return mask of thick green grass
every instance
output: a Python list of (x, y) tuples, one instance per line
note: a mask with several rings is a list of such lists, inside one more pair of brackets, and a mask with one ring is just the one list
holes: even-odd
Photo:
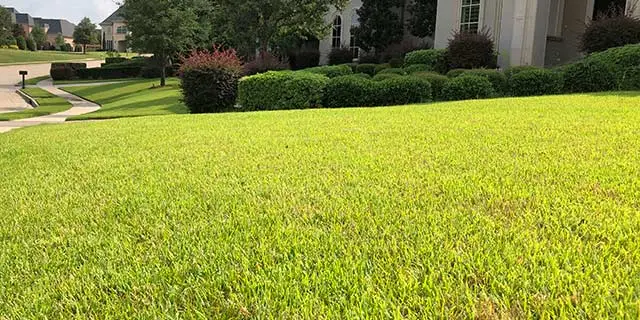
[(22, 90), (25, 93), (35, 99), (38, 103), (39, 107), (32, 109), (28, 109), (23, 111), (7, 113), (0, 113), (0, 121), (7, 121), (42, 116), (62, 112), (71, 108), (72, 106), (69, 102), (62, 98), (56, 96), (40, 88), (27, 88)]
[(76, 84), (97, 83), (119, 82), (126, 82), (135, 81), (146, 80), (143, 78), (124, 78), (120, 79), (102, 79), (94, 80), (96, 79), (74, 80), (62, 80), (54, 81), (54, 85), (63, 85)]
[(306, 319), (405, 318), (620, 318), (637, 319), (640, 309), (640, 96), (608, 94), (489, 100), (384, 108), (287, 111), (137, 118), (27, 128), (0, 135), (0, 301), (0, 316), (8, 318), (279, 318)]
[(94, 59), (92, 60), (104, 59), (106, 56), (104, 52), (88, 52), (87, 54), (51, 51), (38, 51), (34, 52), (21, 50), (0, 49), (0, 64), (36, 63), (43, 62), (49, 62), (64, 61), (77, 60)]
[[(36, 77), (27, 79), (25, 80), (25, 84), (28, 85), (36, 85), (41, 81), (49, 79), (50, 77), (49, 75), (45, 75), (45, 76)], [(22, 84), (22, 81), (21, 81), (17, 84), (20, 85)]]
[(101, 109), (95, 112), (83, 115), (72, 117), (68, 120), (104, 119), (130, 117), (187, 113), (187, 109), (181, 101), (182, 96), (177, 79), (168, 79), (167, 86), (162, 88), (158, 86), (158, 80), (142, 80), (95, 86), (64, 87), (63, 90), (97, 103), (101, 105)]

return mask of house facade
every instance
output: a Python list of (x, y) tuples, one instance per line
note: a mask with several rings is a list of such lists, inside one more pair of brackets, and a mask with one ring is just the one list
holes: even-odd
[(37, 17), (33, 17), (26, 13), (21, 13), (14, 8), (7, 8), (11, 15), (12, 22), (21, 26), (27, 35), (31, 33), (36, 24), (44, 29), (46, 36), (46, 41), (53, 45), (56, 43), (56, 39), (59, 34), (63, 36), (65, 43), (69, 44), (73, 47), (74, 45), (73, 40), (73, 36), (76, 26), (72, 23), (64, 19), (48, 19)]
[(103, 49), (121, 52), (126, 52), (128, 48), (127, 40), (126, 39), (128, 32), (127, 26), (122, 14), (123, 8), (121, 7), (113, 13), (100, 24), (102, 31), (102, 41)]
[(580, 36), (584, 33), (586, 25), (589, 21), (613, 7), (634, 14), (640, 14), (636, 0), (438, 0), (438, 10), (434, 43), (436, 48), (446, 48), (452, 32), (459, 30), (474, 32), (484, 29), (490, 32), (494, 39), (499, 57), (499, 65), (503, 67), (524, 65), (547, 66), (559, 65), (580, 58), (579, 43)]

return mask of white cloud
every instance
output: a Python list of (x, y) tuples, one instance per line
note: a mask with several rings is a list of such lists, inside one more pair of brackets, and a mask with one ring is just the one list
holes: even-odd
[(102, 21), (119, 7), (114, 0), (0, 0), (0, 5), (7, 7), (13, 7), (22, 13), (28, 13), (32, 16), (37, 17), (57, 19), (65, 19), (76, 24), (84, 17), (89, 17), (96, 25)]

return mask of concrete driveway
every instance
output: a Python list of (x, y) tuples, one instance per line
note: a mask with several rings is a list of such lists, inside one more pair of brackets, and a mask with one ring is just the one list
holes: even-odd
[[(48, 75), (51, 64), (49, 63), (44, 63), (42, 64), (14, 65), (6, 66), (0, 66), (0, 113), (19, 111), (31, 107), (14, 91), (19, 88), (14, 85), (21, 80), (21, 76), (17, 73), (21, 70), (25, 70), (29, 72), (27, 78), (30, 78)], [(82, 63), (86, 63), (88, 67), (98, 67), (104, 61), (77, 61)]]

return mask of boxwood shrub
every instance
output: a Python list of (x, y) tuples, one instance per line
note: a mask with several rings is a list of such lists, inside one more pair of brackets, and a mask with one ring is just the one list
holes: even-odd
[(343, 76), (335, 78), (329, 80), (324, 91), (323, 105), (329, 108), (360, 107), (373, 106), (375, 102), (373, 98), (376, 90), (376, 83), (368, 79), (356, 76)]
[(640, 66), (638, 66), (627, 69), (621, 81), (619, 86), (621, 90), (633, 90), (635, 91), (640, 90)]
[(610, 64), (605, 63), (598, 60), (582, 60), (564, 67), (564, 91), (571, 93), (611, 91), (617, 88), (617, 80)]
[(378, 82), (376, 90), (377, 104), (382, 106), (391, 105), (401, 105), (425, 102), (432, 100), (431, 85), (427, 80), (415, 77), (404, 77), (400, 76), (397, 77)]
[(504, 95), (508, 90), (508, 82), (507, 78), (505, 74), (497, 70), (493, 69), (472, 69), (463, 72), (462, 75), (474, 75), (486, 77), (492, 84), (493, 87), (496, 94), (500, 95)]
[(411, 74), (410, 77), (415, 77), (423, 79), (429, 81), (431, 85), (433, 99), (439, 101), (444, 100), (442, 92), (444, 86), (449, 80), (449, 78), (443, 75), (433, 72), (416, 72), (418, 73)]
[(375, 70), (375, 74), (377, 74), (384, 70), (391, 68), (391, 65), (387, 63), (383, 63), (385, 64), (380, 64), (376, 65)]
[(245, 77), (240, 80), (238, 88), (238, 103), (242, 106), (243, 110), (266, 110), (299, 109), (312, 108), (321, 106), (324, 91), (326, 86), (329, 81), (328, 77), (321, 74), (308, 72), (273, 71), (266, 73)]
[(325, 88), (329, 80), (327, 76), (312, 73), (300, 72), (292, 73), (292, 77), (283, 83), (280, 90), (280, 96), (274, 108), (280, 110), (287, 109), (303, 109), (319, 107), (322, 105), (322, 101)]
[(345, 64), (341, 65), (327, 66), (322, 66), (311, 68), (305, 69), (297, 72), (307, 72), (325, 75), (330, 78), (354, 74), (350, 66)]
[(524, 70), (516, 73), (509, 80), (510, 93), (514, 96), (535, 96), (561, 93), (563, 88), (563, 77), (561, 73), (546, 69), (537, 69)]
[(405, 57), (405, 66), (418, 65), (424, 65), (428, 67), (428, 71), (440, 71), (441, 65), (445, 64), (446, 50), (444, 49), (432, 49), (428, 50), (419, 50), (407, 53)]
[(376, 64), (362, 63), (364, 64), (361, 64), (357, 65), (355, 73), (363, 73), (373, 76), (376, 74)]
[(408, 74), (412, 74), (418, 72), (426, 72), (433, 71), (428, 65), (424, 64), (413, 64), (415, 65), (410, 65), (404, 68), (404, 71)]
[(480, 99), (493, 97), (495, 95), (491, 82), (486, 78), (488, 77), (473, 75), (464, 75), (449, 80), (444, 86), (442, 90), (442, 95), (444, 100), (452, 101), (459, 100)]
[(471, 69), (452, 69), (446, 73), (446, 76), (450, 78), (454, 78), (459, 76)]
[(523, 71), (533, 70), (537, 70), (542, 69), (536, 66), (524, 65), (526, 66), (516, 66), (510, 67), (504, 72), (507, 79), (511, 79), (514, 75), (519, 73)]
[(377, 75), (382, 74), (393, 74), (402, 75), (406, 75), (406, 72), (401, 68), (389, 68), (387, 69), (381, 70), (381, 71), (377, 73)]
[(383, 81), (389, 79), (400, 77), (401, 77), (401, 75), (394, 73), (380, 73), (376, 75), (373, 78), (374, 81)]
[(612, 48), (602, 52), (594, 53), (583, 60), (588, 61), (595, 61), (598, 63), (603, 63), (608, 65), (615, 76), (618, 83), (621, 83), (625, 75), (628, 70), (640, 65), (640, 44), (636, 44), (634, 45), (629, 45), (621, 47)]

